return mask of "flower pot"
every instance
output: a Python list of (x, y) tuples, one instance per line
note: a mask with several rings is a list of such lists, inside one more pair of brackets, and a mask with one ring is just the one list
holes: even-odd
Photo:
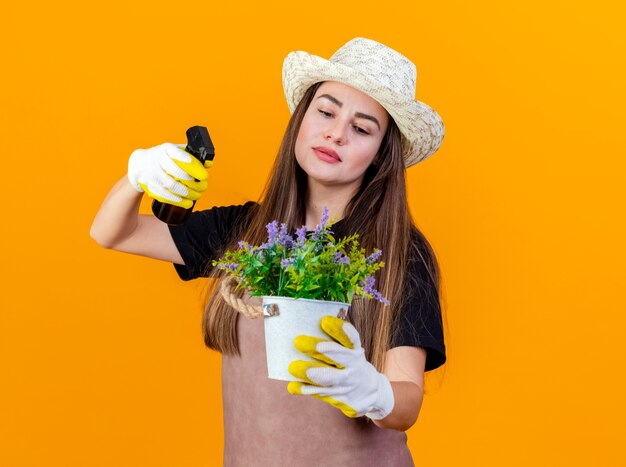
[(334, 316), (346, 319), (349, 304), (340, 302), (271, 296), (263, 296), (263, 305), (266, 351), (268, 378), (287, 381), (301, 381), (289, 373), (288, 368), (290, 363), (295, 360), (316, 361), (298, 350), (294, 347), (294, 338), (300, 334), (332, 339), (320, 328), (320, 321), (323, 316)]

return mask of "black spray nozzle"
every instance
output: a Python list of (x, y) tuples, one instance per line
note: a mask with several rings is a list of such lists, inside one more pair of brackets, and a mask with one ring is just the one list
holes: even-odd
[(195, 156), (203, 162), (208, 161), (206, 160), (212, 161), (214, 157), (215, 153), (213, 145), (206, 127), (198, 126), (193, 126), (187, 130), (186, 134), (188, 142), (187, 145), (186, 150)]

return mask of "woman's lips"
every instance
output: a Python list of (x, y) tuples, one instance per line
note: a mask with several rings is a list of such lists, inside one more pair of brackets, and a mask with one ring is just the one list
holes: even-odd
[(315, 147), (317, 148), (313, 148), (317, 156), (322, 160), (326, 162), (333, 163), (337, 163), (341, 162), (341, 160), (336, 152), (331, 149), (327, 148), (319, 147)]

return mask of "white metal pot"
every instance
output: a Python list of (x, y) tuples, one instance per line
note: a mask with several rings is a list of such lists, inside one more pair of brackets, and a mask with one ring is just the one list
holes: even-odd
[(335, 316), (346, 320), (349, 304), (340, 302), (272, 296), (263, 296), (263, 308), (268, 378), (287, 381), (300, 381), (288, 372), (289, 363), (296, 360), (316, 361), (298, 350), (294, 347), (294, 338), (301, 334), (331, 339), (320, 327), (320, 321), (323, 316)]

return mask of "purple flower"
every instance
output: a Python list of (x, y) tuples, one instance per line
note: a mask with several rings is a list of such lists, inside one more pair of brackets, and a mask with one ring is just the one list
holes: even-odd
[(389, 301), (383, 297), (380, 292), (373, 288), (376, 279), (372, 276), (367, 276), (365, 280), (365, 285), (361, 280), (359, 284), (363, 287), (363, 291), (372, 295), (375, 299), (379, 300), (383, 304), (389, 305)]
[(389, 305), (390, 303), (387, 299), (383, 297), (381, 293), (376, 290), (373, 290), (372, 294), (375, 299), (386, 305)]
[(285, 268), (287, 268), (292, 265), (295, 261), (295, 258), (286, 258), (281, 261), (281, 266)]
[(319, 241), (322, 237), (322, 233), (328, 230), (326, 226), (326, 222), (327, 223), (329, 219), (328, 213), (328, 209), (325, 205), (322, 212), (322, 217), (320, 222), (321, 223), (316, 226), (315, 232), (314, 230), (313, 237), (314, 241)]
[(270, 248), (271, 247), (273, 246), (276, 240), (276, 238), (279, 232), (278, 227), (278, 223), (275, 219), (274, 221), (266, 225), (266, 227), (268, 234), (269, 239), (268, 240), (267, 244)]
[(244, 249), (248, 251), (250, 251), (252, 247), (246, 242), (242, 240), (238, 242), (238, 246), (240, 249)]
[(235, 272), (239, 266), (239, 263), (219, 263), (218, 265), (217, 263), (217, 268), (223, 270), (229, 270), (233, 272)]
[(333, 260), (336, 264), (340, 264), (341, 263), (347, 265), (351, 264), (350, 263), (349, 258), (343, 255), (342, 252), (338, 251), (334, 254)]
[(325, 228), (326, 224), (327, 223), (329, 219), (328, 212), (328, 208), (325, 206), (324, 206), (322, 214), (321, 223), (322, 228)]
[(369, 265), (373, 264), (374, 263), (380, 258), (382, 254), (382, 250), (378, 250), (376, 251), (366, 258), (366, 264)]
[(299, 247), (304, 245), (306, 241), (307, 226), (302, 226), (301, 228), (296, 230), (297, 244)]
[(278, 244), (283, 246), (287, 248), (291, 248), (293, 246), (294, 242), (293, 238), (287, 234), (287, 226), (284, 222), (282, 225), (281, 223), (281, 228), (278, 235)]
[(371, 293), (371, 291), (375, 282), (375, 278), (372, 276), (367, 276), (364, 283), (360, 280), (360, 284), (365, 292)]

